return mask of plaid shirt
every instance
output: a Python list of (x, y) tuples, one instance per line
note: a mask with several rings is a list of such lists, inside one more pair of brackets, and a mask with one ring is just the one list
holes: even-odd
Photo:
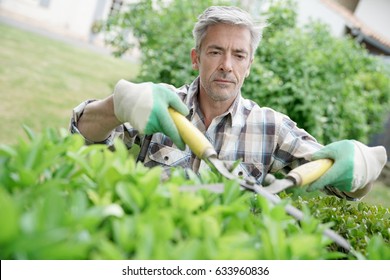
[[(259, 184), (263, 183), (266, 174), (278, 172), (284, 173), (310, 160), (313, 153), (323, 147), (307, 132), (297, 127), (295, 123), (287, 116), (266, 107), (260, 107), (254, 102), (239, 95), (226, 113), (213, 119), (207, 130), (203, 121), (204, 117), (199, 107), (197, 96), (199, 91), (199, 77), (190, 84), (175, 90), (188, 107), (191, 113), (186, 117), (204, 134), (214, 147), (220, 160), (224, 161), (227, 165), (232, 165), (239, 160), (239, 164), (232, 173), (238, 176), (253, 176)], [(151, 140), (144, 163), (146, 167), (162, 166), (164, 170), (163, 179), (169, 176), (171, 168), (179, 166), (196, 172), (209, 168), (204, 161), (199, 161), (188, 147), (183, 151), (177, 148), (169, 138), (161, 133), (155, 133)], [(144, 137), (127, 123), (117, 128), (104, 143), (112, 145), (115, 138), (120, 137), (129, 149), (135, 144), (142, 145)], [(74, 109), (71, 124), (71, 133), (78, 133), (77, 122), (82, 113), (81, 108), (93, 100), (84, 102)], [(353, 199), (344, 193), (330, 187), (325, 188), (326, 193), (349, 199)]]
[[(287, 171), (309, 160), (313, 153), (322, 147), (315, 139), (304, 130), (297, 128), (296, 124), (286, 116), (269, 108), (262, 108), (252, 101), (245, 99), (239, 95), (227, 112), (213, 120), (207, 130), (203, 121), (204, 117), (199, 107), (197, 96), (199, 89), (199, 77), (193, 83), (177, 89), (177, 93), (188, 107), (191, 112), (187, 117), (207, 138), (211, 142), (218, 154), (218, 158), (231, 165), (238, 160), (242, 161), (233, 172), (241, 176), (253, 176), (258, 183), (262, 183), (265, 175), (269, 172), (273, 173), (282, 170)], [(163, 166), (167, 176), (170, 167), (179, 166), (197, 171), (203, 169), (208, 167), (204, 161), (198, 162), (195, 156), (188, 147), (183, 151), (179, 150), (168, 137), (160, 133), (153, 134), (153, 136), (144, 162), (145, 166), (151, 167), (159, 165)], [(127, 123), (116, 129), (105, 142), (110, 146), (113, 142), (113, 138), (121, 137), (128, 148), (136, 144), (142, 145), (143, 137)], [(77, 123), (78, 115), (74, 114), (73, 122)], [(78, 132), (75, 125), (72, 132)]]

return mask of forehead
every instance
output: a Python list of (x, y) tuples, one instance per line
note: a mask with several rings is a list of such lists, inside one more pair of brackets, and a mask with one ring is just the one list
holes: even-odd
[(233, 25), (225, 24), (217, 24), (208, 27), (206, 34), (202, 42), (202, 49), (206, 49), (210, 46), (218, 46), (224, 48), (228, 48), (244, 50), (250, 52), (251, 38), (250, 31), (245, 27)]

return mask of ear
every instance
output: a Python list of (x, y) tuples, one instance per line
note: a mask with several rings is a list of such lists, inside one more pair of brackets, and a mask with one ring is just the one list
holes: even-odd
[(199, 59), (197, 51), (193, 48), (191, 51), (191, 55), (192, 67), (193, 70), (199, 70), (199, 64), (198, 66)]

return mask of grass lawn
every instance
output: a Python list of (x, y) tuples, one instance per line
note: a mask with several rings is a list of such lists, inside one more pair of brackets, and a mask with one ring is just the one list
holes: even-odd
[(111, 56), (97, 53), (82, 49), (35, 34), (17, 29), (0, 23), (1, 42), (0, 47), (0, 94), (1, 98), (0, 109), (0, 143), (11, 144), (16, 142), (19, 136), (24, 136), (23, 123), (38, 132), (47, 127), (67, 128), (71, 114), (72, 108), (88, 98), (102, 98), (110, 94), (116, 82), (121, 78), (130, 79), (136, 75), (138, 67), (130, 62), (115, 58)]
[[(130, 62), (78, 48), (34, 34), (0, 24), (1, 41), (0, 48), (0, 94), (1, 98), (0, 109), (0, 144), (12, 144), (18, 141), (18, 137), (24, 137), (23, 124), (38, 132), (47, 127), (67, 128), (71, 114), (71, 110), (81, 102), (90, 98), (102, 98), (110, 94), (115, 84), (120, 78), (131, 79), (136, 75), (138, 67)], [(374, 188), (363, 201), (373, 204), (379, 204), (390, 208), (390, 188), (378, 182)]]

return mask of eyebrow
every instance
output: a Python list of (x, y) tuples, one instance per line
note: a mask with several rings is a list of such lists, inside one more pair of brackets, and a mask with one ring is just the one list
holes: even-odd
[[(211, 45), (206, 48), (208, 49), (214, 49), (218, 50), (225, 51), (225, 48), (222, 47), (218, 45)], [(242, 48), (238, 49), (233, 49), (234, 54), (235, 53), (239, 53), (248, 54), (250, 53), (244, 49), (240, 49)]]

